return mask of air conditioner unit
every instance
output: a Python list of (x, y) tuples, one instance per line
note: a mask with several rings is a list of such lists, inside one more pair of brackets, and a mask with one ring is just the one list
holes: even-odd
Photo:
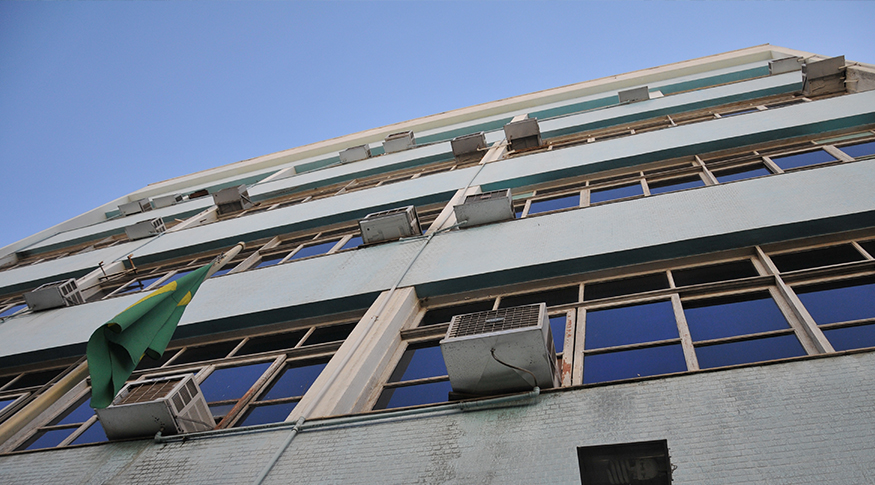
[(39, 311), (68, 306), (82, 304), (85, 302), (77, 285), (76, 280), (71, 278), (71, 279), (43, 284), (32, 291), (24, 294), (25, 301), (30, 309), (34, 311)]
[(183, 196), (180, 194), (174, 194), (158, 197), (156, 197), (151, 200), (151, 204), (154, 209), (157, 209), (174, 205), (181, 202), (183, 200)]
[(486, 143), (485, 132), (481, 132), (457, 137), (452, 139), (451, 144), (453, 154), (457, 161), (466, 161), (475, 158), (480, 158), (481, 154), (480, 150), (486, 149)]
[(136, 240), (157, 235), (165, 232), (166, 228), (162, 218), (156, 218), (152, 219), (146, 220), (125, 227), (125, 233), (130, 240)]
[(372, 157), (368, 143), (363, 145), (357, 146), (349, 148), (340, 152), (339, 155), (341, 163), (349, 163), (366, 159)]
[(457, 222), (461, 222), (466, 221), (463, 227), (467, 227), (507, 220), (514, 219), (514, 211), (512, 205), (510, 189), (505, 189), (476, 194), (467, 196), (463, 204), (454, 206), (454, 210)]
[(453, 391), (463, 395), (486, 395), (531, 390), (534, 384), (531, 375), (502, 364), (496, 359), (533, 373), (539, 388), (551, 388), (559, 385), (559, 375), (555, 350), (545, 303), (529, 305), (453, 316), (446, 337), (439, 342)]
[(359, 226), (364, 244), (373, 244), (421, 234), (418, 218), (415, 207), (411, 205), (406, 207), (368, 214), (365, 218), (359, 221)]
[(125, 216), (131, 215), (152, 210), (152, 206), (148, 198), (144, 198), (138, 200), (123, 204), (118, 206), (120, 212)]
[(193, 373), (145, 380), (126, 384), (108, 407), (95, 410), (108, 439), (119, 439), (152, 436), (159, 431), (164, 435), (202, 431), (213, 429), (216, 425), (205, 399), (193, 377)]
[(253, 204), (250, 199), (245, 185), (224, 188), (213, 194), (214, 202), (218, 207), (219, 214), (225, 214), (239, 211), (250, 208)]
[(536, 118), (528, 118), (509, 123), (504, 126), (504, 130), (506, 138), (510, 143), (511, 149), (515, 151), (538, 147), (541, 145), (540, 129)]
[(386, 137), (383, 142), (383, 148), (385, 153), (393, 153), (403, 151), (415, 147), (415, 139), (412, 131), (407, 131), (405, 132), (393, 133)]
[(648, 100), (650, 99), (650, 95), (649, 90), (647, 86), (636, 88), (628, 90), (618, 92), (619, 103), (629, 103), (641, 101)]

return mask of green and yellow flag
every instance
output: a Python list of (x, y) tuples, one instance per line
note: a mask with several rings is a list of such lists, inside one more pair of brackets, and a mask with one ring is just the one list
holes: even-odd
[(218, 261), (214, 261), (152, 292), (129, 307), (94, 332), (87, 343), (87, 358), (92, 388), (91, 406), (95, 408), (106, 408), (121, 389), (144, 355), (157, 359), (163, 354), (188, 303)]

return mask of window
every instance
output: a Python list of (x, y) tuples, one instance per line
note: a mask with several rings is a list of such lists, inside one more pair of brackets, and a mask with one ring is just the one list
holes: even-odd
[(815, 150), (811, 151), (778, 157), (772, 157), (772, 161), (782, 169), (786, 171), (796, 168), (804, 167), (817, 164), (832, 162), (837, 161), (834, 157), (824, 150)]
[(12, 315), (16, 313), (21, 310), (25, 309), (28, 306), (24, 303), (17, 303), (19, 304), (14, 304), (5, 309), (0, 313), (0, 317), (7, 317)]
[(251, 403), (248, 410), (237, 423), (236, 426), (248, 426), (282, 421), (286, 419), (299, 401), (324, 369), (328, 360), (316, 361), (297, 361), (287, 364), (268, 387), (264, 389), (256, 400)]
[(494, 304), (494, 298), (489, 300), (479, 301), (458, 305), (428, 310), (418, 326), (425, 326), (448, 323), (450, 322), (453, 316), (457, 315), (477, 312), (491, 310)]
[(690, 188), (705, 186), (705, 184), (701, 177), (697, 175), (695, 176), (660, 180), (648, 183), (649, 188), (651, 195), (682, 190)]
[(542, 200), (532, 201), (528, 213), (529, 215), (546, 212), (581, 206), (580, 205), (580, 197), (579, 193), (574, 193), (574, 194)]
[(217, 423), (221, 421), (228, 412), (232, 410), (240, 399), (249, 392), (270, 366), (272, 362), (261, 362), (252, 364), (230, 367), (216, 368), (200, 385), (201, 390)]
[(793, 288), (800, 300), (836, 350), (845, 350), (875, 346), (875, 276), (866, 277), (795, 286)]
[(336, 240), (303, 247), (292, 255), (289, 259), (290, 260), (300, 259), (308, 257), (327, 253), (329, 251), (337, 244)]
[(866, 142), (843, 146), (839, 147), (842, 151), (853, 158), (858, 159), (869, 157), (875, 154), (875, 141), (868, 141)]
[(408, 346), (378, 399), (374, 409), (387, 409), (448, 401), (449, 394), (452, 390), (443, 357), (437, 342), (428, 343)]
[(593, 204), (631, 197), (644, 195), (642, 187), (640, 183), (632, 184), (592, 190), (590, 194), (590, 204)]
[(30, 450), (67, 445), (83, 444), (106, 441), (106, 436), (93, 410), (90, 406), (90, 393), (88, 393), (51, 420), (48, 424), (40, 427), (20, 446), (15, 451)]
[(714, 175), (720, 183), (725, 183), (757, 177), (771, 174), (762, 163), (757, 163), (759, 164), (747, 165), (720, 170), (713, 170)]
[(669, 458), (668, 448), (666, 440), (644, 442), (578, 447), (577, 451), (581, 478), (581, 482), (585, 485), (669, 485), (672, 481), (672, 469)]
[(782, 273), (786, 272), (858, 261), (863, 260), (863, 255), (856, 250), (852, 245), (847, 244), (816, 249), (772, 255), (770, 256), (773, 262)]

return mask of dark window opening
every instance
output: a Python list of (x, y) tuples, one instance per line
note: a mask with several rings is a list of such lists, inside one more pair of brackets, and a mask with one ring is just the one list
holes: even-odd
[(823, 163), (836, 161), (834, 157), (824, 150), (813, 151), (778, 157), (772, 157), (772, 161), (785, 171), (796, 168)]
[(586, 301), (657, 290), (668, 288), (669, 284), (666, 273), (657, 273), (627, 278), (594, 283), (588, 283), (584, 285), (584, 300)]
[(755, 108), (751, 108), (753, 109), (748, 109), (737, 111), (726, 113), (720, 113), (720, 116), (723, 118), (751, 113), (758, 112), (759, 110)]
[(196, 347), (188, 347), (177, 359), (173, 361), (172, 365), (186, 364), (190, 363), (224, 358), (239, 344), (239, 340), (234, 340), (230, 341)]
[(648, 183), (651, 195), (681, 190), (691, 188), (705, 186), (704, 181), (698, 176), (693, 176), (691, 177), (687, 177), (664, 180), (657, 181)]
[(758, 273), (750, 260), (743, 260), (724, 263), (677, 270), (672, 271), (673, 278), (676, 286), (685, 286), (737, 279), (742, 278), (758, 276)]
[(61, 373), (62, 369), (54, 369), (50, 370), (30, 372), (25, 374), (5, 390), (20, 389), (37, 386), (42, 386), (46, 384)]
[(767, 292), (756, 292), (717, 298), (682, 302), (687, 323), (693, 340), (700, 341), (716, 339), (791, 328), (775, 302)]
[(503, 297), (499, 304), (499, 308), (504, 308), (545, 302), (548, 307), (557, 305), (577, 303), (579, 298), (579, 286), (574, 286), (518, 295)]
[(640, 183), (636, 183), (634, 184), (591, 191), (590, 198), (590, 203), (593, 204), (630, 197), (643, 195), (643, 189)]
[(176, 355), (179, 349), (171, 349), (165, 350), (161, 357), (158, 359), (153, 359), (145, 355), (143, 356), (135, 370), (143, 370), (157, 368), (162, 366), (168, 361), (175, 355)]
[(345, 340), (353, 330), (357, 324), (357, 322), (352, 323), (322, 327), (316, 328), (312, 334), (308, 337), (304, 343), (304, 345), (312, 345), (340, 341)]
[(306, 329), (298, 331), (257, 337), (250, 338), (238, 351), (235, 355), (248, 355), (257, 353), (274, 351), (293, 348), (297, 345), (306, 333)]
[(718, 182), (722, 183), (726, 183), (734, 181), (747, 179), (772, 174), (761, 164), (754, 165), (748, 165), (722, 170), (717, 170), (713, 171), (713, 175), (717, 178)]
[(571, 195), (532, 202), (528, 213), (529, 215), (546, 212), (563, 209), (574, 207), (579, 207), (580, 203), (580, 199), (579, 192)]
[(492, 310), (493, 306), (493, 299), (481, 301), (441, 308), (429, 309), (419, 324), (419, 327), (446, 323), (449, 323), (454, 315), (458, 315), (478, 312)]
[(769, 257), (781, 272), (785, 272), (851, 262), (863, 260), (865, 258), (850, 244), (841, 245), (804, 251), (774, 255)]
[(582, 485), (669, 485), (672, 480), (671, 476), (672, 472), (666, 440), (581, 447), (577, 449)]
[(869, 241), (859, 242), (859, 244), (870, 256), (875, 257), (875, 240), (871, 240)]
[(160, 279), (165, 275), (161, 274), (163, 275), (146, 278), (139, 279), (132, 282), (127, 285), (116, 293), (116, 295), (120, 295), (128, 293), (140, 291), (145, 289)]

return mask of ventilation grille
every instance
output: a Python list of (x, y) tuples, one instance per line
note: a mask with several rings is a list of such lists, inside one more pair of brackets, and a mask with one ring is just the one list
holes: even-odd
[(503, 331), (518, 328), (536, 327), (540, 324), (540, 304), (522, 306), (454, 316), (446, 339)]
[[(131, 404), (154, 401), (163, 398), (169, 394), (182, 379), (174, 379), (172, 380), (164, 380), (145, 383), (141, 385), (133, 386), (129, 387), (129, 393), (121, 400), (113, 405)], [(189, 395), (187, 402), (191, 399), (190, 393)], [(181, 391), (185, 391), (184, 387)], [(180, 405), (179, 409), (183, 408)]]

